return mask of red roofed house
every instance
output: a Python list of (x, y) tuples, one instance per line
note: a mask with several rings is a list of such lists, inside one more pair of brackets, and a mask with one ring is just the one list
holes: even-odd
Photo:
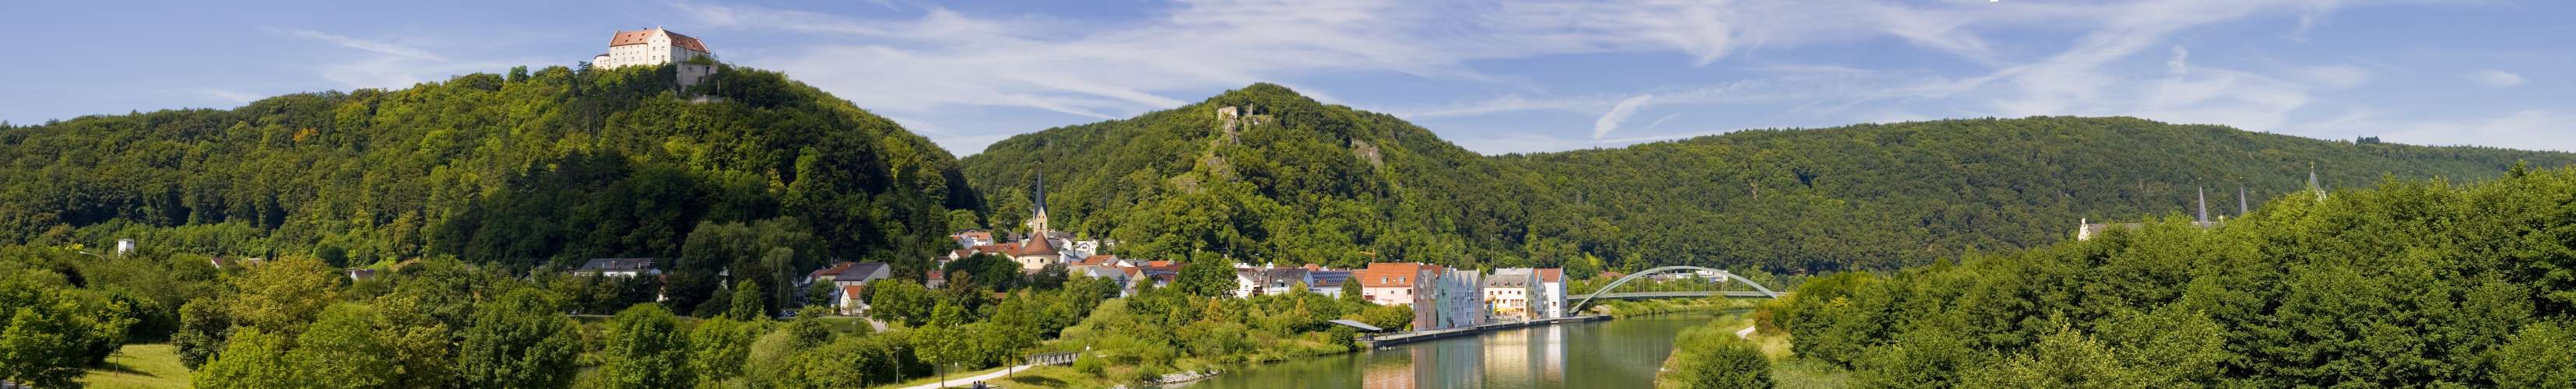
[(1418, 263), (1370, 263), (1366, 268), (1355, 272), (1352, 278), (1361, 283), (1363, 296), (1373, 303), (1381, 305), (1397, 305), (1410, 306), (1421, 291), (1417, 283), (1421, 276), (1426, 265)]

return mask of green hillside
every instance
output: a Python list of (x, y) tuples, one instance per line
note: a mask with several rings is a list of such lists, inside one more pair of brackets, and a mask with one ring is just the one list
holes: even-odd
[[(681, 265), (712, 275), (721, 268), (756, 274), (801, 272), (830, 259), (886, 261), (915, 270), (945, 243), (950, 210), (980, 207), (948, 153), (890, 121), (776, 73), (728, 67), (696, 87), (682, 91), (669, 67), (609, 70), (515, 69), (508, 74), (473, 74), (398, 90), (363, 90), (278, 96), (229, 110), (179, 110), (85, 117), (41, 125), (0, 128), (0, 244), (61, 245), (135, 238), (154, 250), (230, 256), (313, 255), (341, 267), (443, 255), (523, 269), (572, 266), (592, 257), (680, 257), (688, 242), (705, 239), (708, 248)], [(713, 246), (756, 237), (763, 246), (789, 246), (788, 252), (727, 253)], [(703, 224), (728, 227), (703, 239), (691, 235)]]
[[(1754, 130), (1621, 148), (1481, 157), (1392, 116), (1317, 103), (1276, 85), (1258, 84), (1195, 104), (1132, 118), (1052, 129), (1005, 140), (961, 162), (971, 181), (993, 201), (994, 221), (1003, 226), (1026, 214), (1026, 191), (1037, 172), (1048, 178), (1051, 227), (1122, 240), (1126, 254), (1165, 257), (1197, 252), (1261, 261), (1350, 265), (1373, 259), (1507, 266), (1632, 267), (1665, 264), (1698, 264), (1797, 272), (1855, 268), (1888, 269), (1971, 251), (2023, 248), (2069, 239), (2080, 219), (2135, 221), (2159, 215), (2191, 213), (2196, 188), (2208, 187), (2212, 217), (2237, 214), (2237, 190), (2243, 188), (2254, 206), (2303, 189), (2311, 162), (2328, 187), (2372, 185), (2385, 176), (2482, 180), (2497, 176), (2518, 159), (2549, 167), (2576, 164), (2576, 154), (2469, 147), (2436, 147), (2320, 140), (2202, 125), (2177, 125), (2132, 118), (2030, 117), (1859, 125), (1824, 129)], [(1225, 132), (1218, 109), (1244, 106), (1270, 120)]]

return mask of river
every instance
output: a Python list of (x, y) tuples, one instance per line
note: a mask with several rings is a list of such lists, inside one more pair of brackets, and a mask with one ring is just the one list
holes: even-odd
[(1185, 384), (1189, 388), (1559, 388), (1651, 388), (1655, 374), (1672, 350), (1672, 341), (1684, 328), (1708, 324), (1714, 314), (1677, 314), (1525, 328), (1394, 346), (1383, 349), (1240, 368), (1206, 380)]

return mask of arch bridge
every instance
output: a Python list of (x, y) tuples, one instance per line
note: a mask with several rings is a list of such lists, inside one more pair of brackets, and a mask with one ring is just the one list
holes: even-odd
[[(1574, 303), (1567, 306), (1566, 312), (1580, 312), (1593, 300), (1599, 298), (1619, 299), (1693, 297), (1715, 295), (1724, 295), (1731, 298), (1779, 298), (1780, 294), (1765, 287), (1724, 270), (1694, 266), (1665, 266), (1650, 269), (1619, 278)], [(1678, 272), (1703, 272), (1713, 273), (1724, 280), (1731, 280), (1751, 287), (1758, 292), (1646, 292), (1612, 293), (1616, 288), (1631, 281), (1655, 274)]]

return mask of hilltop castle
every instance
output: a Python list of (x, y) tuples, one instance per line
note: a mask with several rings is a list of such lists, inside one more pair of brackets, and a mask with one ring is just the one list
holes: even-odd
[(692, 59), (703, 58), (713, 59), (713, 53), (698, 39), (658, 27), (616, 32), (611, 39), (608, 52), (593, 56), (592, 66), (599, 69), (613, 69), (628, 66), (657, 66), (667, 64), (680, 64), (677, 77), (680, 85), (694, 85), (701, 79), (715, 72), (715, 66), (689, 63)]

